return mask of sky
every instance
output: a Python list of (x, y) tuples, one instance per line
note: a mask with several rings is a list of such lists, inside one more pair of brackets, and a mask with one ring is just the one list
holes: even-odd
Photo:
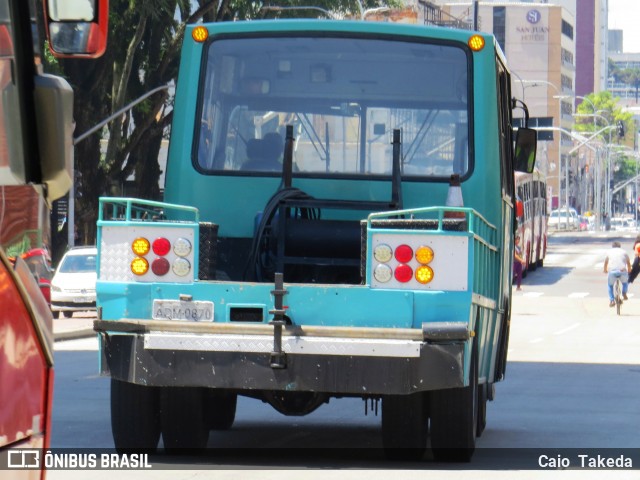
[(609, 0), (609, 19), (608, 23), (609, 29), (623, 29), (623, 51), (626, 53), (640, 53), (640, 0)]

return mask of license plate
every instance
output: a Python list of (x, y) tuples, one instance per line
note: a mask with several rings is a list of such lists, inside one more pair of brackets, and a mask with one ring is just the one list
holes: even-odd
[(153, 311), (152, 318), (155, 320), (178, 320), (204, 322), (209, 322), (213, 321), (214, 304), (210, 301), (193, 301), (171, 300), (153, 300)]
[(75, 297), (73, 300), (74, 303), (90, 303), (92, 300), (88, 297)]

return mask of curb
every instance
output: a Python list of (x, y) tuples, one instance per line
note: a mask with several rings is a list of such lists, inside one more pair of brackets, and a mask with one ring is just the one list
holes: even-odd
[(56, 342), (60, 341), (73, 340), (84, 338), (89, 338), (96, 335), (96, 332), (91, 328), (88, 327), (75, 330), (71, 330), (54, 333), (54, 341)]

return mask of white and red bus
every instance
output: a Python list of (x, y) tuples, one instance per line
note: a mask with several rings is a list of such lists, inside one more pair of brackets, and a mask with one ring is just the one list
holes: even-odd
[(521, 243), (526, 264), (525, 272), (534, 270), (543, 264), (546, 253), (547, 243), (547, 219), (548, 215), (546, 194), (547, 192), (545, 176), (536, 169), (533, 173), (515, 172), (515, 186), (517, 198), (517, 233), (521, 239)]

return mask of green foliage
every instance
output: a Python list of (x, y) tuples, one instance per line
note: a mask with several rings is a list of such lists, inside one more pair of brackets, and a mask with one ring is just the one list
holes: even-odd
[[(263, 7), (268, 5), (291, 6), (306, 6), (311, 3), (303, 0), (284, 0), (276, 2), (257, 2), (245, 0), (110, 0), (108, 44), (107, 51), (102, 58), (94, 61), (80, 60), (65, 60), (60, 62), (60, 68), (76, 91), (75, 117), (77, 126), (76, 135), (84, 133), (102, 120), (156, 87), (175, 83), (178, 75), (179, 51), (187, 24), (203, 21), (209, 22), (292, 17), (324, 17), (323, 12), (311, 10), (267, 11)], [(79, 232), (84, 243), (95, 242), (95, 226), (99, 196), (118, 190), (123, 194), (145, 198), (157, 199), (160, 195), (158, 183), (160, 168), (157, 161), (162, 139), (166, 138), (172, 115), (172, 96), (165, 90), (146, 99), (109, 124), (106, 150), (100, 142), (100, 134), (95, 134), (76, 146), (76, 169), (78, 173), (76, 207)], [(314, 5), (340, 16), (359, 17), (360, 7), (358, 0), (317, 0)], [(404, 3), (400, 0), (385, 2), (372, 0), (361, 0), (363, 10), (385, 6), (400, 7)], [(135, 177), (134, 190), (123, 191), (123, 187), (133, 173)], [(47, 69), (56, 68), (52, 58)]]
[(630, 68), (622, 70), (622, 76), (623, 80), (626, 84), (634, 87), (635, 93), (635, 98), (636, 104), (638, 101), (640, 86), (640, 68)]
[[(247, 18), (325, 18), (329, 16), (340, 18), (348, 17), (359, 18), (361, 11), (380, 7), (401, 8), (404, 2), (398, 0), (394, 0), (386, 2), (371, 0), (363, 0), (359, 2), (355, 0), (338, 1), (334, 0), (318, 0), (311, 2), (303, 0), (283, 0), (275, 2), (233, 2), (243, 4), (250, 3), (253, 9), (253, 16)], [(282, 7), (282, 10), (275, 10), (275, 8)], [(323, 10), (327, 12), (323, 14)]]
[(634, 68), (620, 68), (610, 57), (608, 60), (608, 66), (609, 76), (613, 78), (615, 83), (623, 83), (633, 87), (635, 91), (635, 100), (637, 104), (640, 94), (640, 69), (636, 67)]
[(613, 77), (615, 82), (621, 82), (622, 80), (622, 71), (614, 61), (609, 57), (608, 60), (608, 68), (609, 76)]
[(637, 166), (635, 159), (631, 157), (625, 156), (621, 156), (614, 160), (613, 167), (614, 177), (614, 181), (616, 184), (625, 180), (627, 180), (636, 176)]
[[(592, 93), (586, 96), (587, 100), (582, 101), (576, 108), (577, 115), (575, 121), (574, 130), (581, 132), (594, 132), (599, 131), (605, 127), (610, 126), (615, 127), (618, 121), (622, 121), (625, 125), (625, 129), (626, 133), (625, 138), (633, 134), (635, 127), (632, 113), (623, 110), (619, 103), (619, 97), (613, 97), (609, 91), (604, 91), (599, 93)], [(608, 142), (610, 137), (612, 141), (622, 142), (622, 139), (618, 139), (616, 133), (616, 128), (604, 131), (598, 134), (602, 141)]]
[(44, 43), (42, 59), (43, 64), (46, 71), (51, 74), (60, 76), (63, 75), (60, 65), (57, 59), (54, 57), (49, 48), (49, 44), (48, 40), (45, 40)]

